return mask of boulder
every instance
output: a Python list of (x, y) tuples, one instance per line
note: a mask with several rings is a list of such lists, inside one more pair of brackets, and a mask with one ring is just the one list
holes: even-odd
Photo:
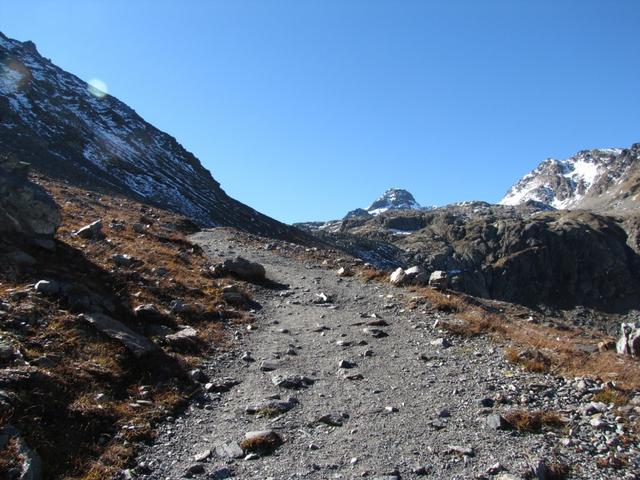
[(111, 338), (120, 342), (136, 357), (140, 357), (155, 350), (156, 346), (145, 337), (133, 331), (121, 322), (103, 314), (97, 313), (91, 314), (82, 314), (78, 317), (94, 326), (97, 330)]
[(640, 327), (639, 327), (632, 323), (622, 323), (621, 328), (621, 336), (617, 343), (617, 350), (618, 354), (631, 356), (636, 358), (640, 357)]
[(400, 286), (404, 284), (405, 277), (406, 275), (404, 270), (400, 267), (399, 267), (390, 275), (389, 280), (393, 285)]
[(102, 220), (97, 220), (81, 228), (74, 233), (74, 235), (84, 239), (88, 239), (95, 240), (103, 239), (105, 236), (102, 230), (103, 227)]
[(216, 271), (221, 271), (222, 273), (229, 274), (246, 281), (255, 282), (260, 282), (265, 281), (266, 272), (263, 266), (256, 262), (252, 262), (241, 257), (237, 257), (235, 258), (226, 260), (221, 264), (216, 267)]
[(111, 260), (119, 267), (130, 267), (139, 262), (136, 258), (130, 255), (126, 254), (115, 254), (111, 256)]
[(273, 430), (263, 430), (261, 431), (252, 431), (245, 434), (244, 438), (240, 444), (241, 447), (244, 451), (262, 454), (270, 454), (283, 443), (283, 441), (279, 434)]
[(430, 278), (428, 274), (422, 267), (418, 266), (413, 266), (406, 270), (405, 271), (405, 280), (404, 278), (405, 283), (418, 284), (427, 284)]
[(55, 296), (60, 293), (61, 287), (59, 283), (55, 281), (51, 280), (40, 280), (34, 285), (34, 289), (38, 292), (44, 295), (49, 296)]
[(60, 224), (60, 216), (58, 207), (52, 198), (47, 194), (43, 188), (29, 181), (28, 175), (29, 165), (19, 161), (13, 155), (0, 155), (0, 233), (3, 237), (10, 236), (20, 236), (32, 239), (41, 238), (52, 238)]
[(22, 480), (38, 480), (42, 479), (42, 463), (40, 457), (26, 443), (16, 428), (11, 425), (6, 425), (0, 432), (0, 450), (3, 449), (10, 439), (15, 439), (19, 457), (22, 459), (22, 466), (17, 479)]
[(449, 280), (447, 272), (441, 270), (437, 270), (432, 272), (429, 278), (429, 286), (440, 289), (446, 289), (449, 284)]

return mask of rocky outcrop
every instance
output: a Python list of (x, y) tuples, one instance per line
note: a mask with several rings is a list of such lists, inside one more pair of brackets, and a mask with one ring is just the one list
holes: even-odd
[(17, 236), (30, 239), (37, 238), (52, 238), (60, 223), (60, 217), (57, 205), (49, 195), (39, 186), (31, 182), (28, 177), (29, 165), (19, 161), (14, 155), (0, 155), (0, 234), (4, 236)]
[(623, 323), (621, 326), (621, 336), (618, 341), (616, 347), (618, 354), (624, 355), (628, 355), (632, 357), (640, 357), (640, 328), (632, 323)]
[[(342, 222), (341, 232), (332, 234), (322, 233), (324, 239), (331, 238), (344, 249), (384, 269), (419, 265), (429, 274), (437, 270), (446, 272), (450, 288), (477, 296), (498, 299), (532, 306), (543, 305), (565, 308), (583, 305), (610, 311), (617, 311), (637, 306), (640, 296), (640, 258), (636, 249), (638, 240), (627, 233), (630, 225), (640, 225), (628, 218), (577, 211), (549, 210), (547, 206), (536, 202), (515, 206), (492, 205), (484, 202), (468, 202), (426, 211), (387, 212), (376, 217), (347, 219)], [(390, 226), (401, 225), (412, 229), (399, 236)], [(406, 280), (397, 278), (401, 285)]]

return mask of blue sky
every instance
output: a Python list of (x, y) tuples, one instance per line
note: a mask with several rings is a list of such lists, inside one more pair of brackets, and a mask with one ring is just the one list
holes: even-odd
[(497, 202), (513, 182), (548, 157), (563, 158), (588, 147), (627, 146), (640, 140), (640, 36), (636, 33), (640, 18), (640, 1), (541, 0), (430, 1), (368, 0), (264, 0), (190, 1), (128, 0), (22, 1), (0, 0), (0, 30), (12, 38), (35, 41), (41, 54), (85, 80), (99, 78), (108, 84), (109, 92), (129, 104), (148, 121), (172, 135), (189, 150), (195, 153), (229, 194), (263, 212), (286, 222), (337, 218), (355, 207), (365, 207), (389, 186), (407, 188), (424, 205), (475, 199)]

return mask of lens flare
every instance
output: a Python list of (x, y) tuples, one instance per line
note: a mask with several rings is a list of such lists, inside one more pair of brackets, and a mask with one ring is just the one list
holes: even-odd
[(97, 98), (101, 98), (108, 94), (108, 88), (106, 83), (99, 79), (95, 78), (88, 81), (88, 91)]

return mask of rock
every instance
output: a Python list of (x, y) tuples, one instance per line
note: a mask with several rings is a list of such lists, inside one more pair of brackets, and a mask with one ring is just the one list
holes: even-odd
[(246, 295), (242, 292), (228, 291), (222, 291), (222, 297), (225, 302), (231, 305), (245, 305), (248, 299)]
[(197, 331), (193, 327), (187, 326), (177, 332), (166, 336), (165, 341), (169, 344), (175, 347), (182, 348), (187, 348), (192, 347), (197, 339)]
[(315, 294), (315, 296), (314, 303), (319, 304), (321, 304), (332, 303), (333, 301), (332, 297), (322, 292)]
[(445, 349), (451, 347), (451, 343), (445, 338), (438, 338), (438, 339), (431, 341), (430, 344), (431, 345), (436, 347)]
[(9, 361), (16, 357), (16, 352), (13, 346), (5, 340), (0, 340), (0, 360)]
[(55, 296), (59, 294), (61, 289), (61, 285), (57, 282), (52, 280), (40, 280), (34, 285), (34, 289), (38, 292), (44, 295), (49, 296)]
[(194, 461), (199, 462), (203, 462), (207, 460), (212, 454), (212, 450), (208, 449), (198, 453), (194, 456)]
[(213, 473), (209, 476), (214, 480), (222, 480), (230, 478), (234, 476), (234, 471), (227, 467), (223, 467), (211, 472)]
[(346, 360), (341, 360), (339, 363), (339, 368), (344, 369), (349, 369), (354, 368), (358, 365), (356, 363)]
[(96, 220), (90, 224), (83, 227), (72, 234), (81, 238), (86, 239), (99, 240), (104, 238), (105, 236), (102, 230), (103, 227), (102, 220)]
[(243, 354), (241, 356), (241, 360), (248, 363), (255, 362), (255, 360), (251, 354), (250, 352), (243, 352)]
[(2, 449), (10, 439), (15, 438), (18, 454), (22, 461), (21, 470), (16, 478), (19, 480), (42, 480), (42, 463), (38, 454), (29, 447), (21, 436), (19, 431), (11, 425), (5, 425), (0, 431), (0, 449)]
[(259, 263), (250, 261), (238, 256), (235, 258), (226, 260), (218, 266), (223, 273), (230, 274), (240, 279), (252, 282), (264, 282), (266, 278), (266, 272), (263, 266)]
[(205, 472), (205, 467), (201, 464), (193, 464), (188, 467), (185, 471), (185, 475), (190, 476), (204, 474)]
[(37, 263), (36, 259), (22, 250), (16, 250), (11, 252), (4, 254), (0, 257), (0, 263), (4, 262), (21, 267), (34, 267)]
[(157, 322), (163, 319), (164, 315), (159, 311), (155, 305), (151, 304), (144, 304), (138, 306), (134, 309), (134, 313), (137, 319), (144, 322)]
[(226, 443), (218, 445), (214, 448), (217, 456), (224, 458), (236, 459), (244, 457), (244, 451), (238, 443), (233, 442), (231, 443)]
[(230, 377), (222, 377), (206, 384), (205, 386), (205, 390), (210, 393), (213, 392), (219, 393), (226, 392), (235, 386), (241, 383), (240, 381)]
[(120, 342), (132, 353), (137, 357), (153, 352), (157, 347), (145, 337), (133, 331), (121, 322), (101, 313), (94, 313), (92, 314), (81, 314), (79, 318), (94, 326), (97, 330), (109, 337)]
[(405, 276), (406, 276), (404, 270), (400, 267), (393, 272), (392, 273), (389, 278), (389, 282), (396, 286), (400, 286), (404, 284)]
[(141, 223), (134, 223), (132, 226), (133, 231), (136, 233), (141, 234), (145, 234), (149, 226)]
[(365, 334), (370, 336), (374, 338), (383, 338), (388, 336), (388, 334), (382, 330), (375, 328), (365, 328), (361, 331)]
[(201, 383), (207, 382), (208, 379), (206, 374), (200, 369), (194, 369), (189, 372), (189, 375), (192, 380), (196, 382)]
[(397, 407), (393, 406), (386, 406), (384, 409), (385, 412), (388, 413), (396, 413), (400, 410)]
[(265, 372), (272, 371), (278, 369), (279, 365), (277, 363), (268, 361), (262, 361), (260, 365), (260, 370)]
[(311, 385), (315, 382), (314, 380), (305, 376), (299, 375), (274, 375), (271, 380), (274, 385), (278, 387), (290, 389), (298, 389), (305, 388)]
[(61, 221), (58, 207), (54, 201), (44, 189), (29, 180), (29, 164), (19, 161), (14, 155), (0, 154), (0, 236), (4, 239), (11, 237), (23, 237), (32, 242), (38, 239), (52, 239)]
[(353, 272), (347, 267), (342, 267), (338, 269), (336, 273), (339, 277), (348, 277), (353, 275)]
[(279, 434), (272, 430), (262, 430), (260, 431), (251, 431), (246, 433), (243, 440), (240, 443), (240, 447), (247, 452), (255, 453), (263, 455), (267, 455), (271, 453), (283, 443), (283, 441)]
[(298, 404), (298, 400), (292, 397), (286, 401), (274, 399), (248, 405), (245, 409), (245, 413), (252, 414), (264, 413), (270, 416), (276, 414), (285, 413), (293, 408)]
[(506, 430), (512, 427), (510, 424), (501, 414), (495, 413), (496, 414), (491, 414), (487, 417), (486, 422), (489, 427), (495, 430)]
[(119, 267), (130, 267), (140, 262), (136, 258), (130, 255), (126, 254), (115, 254), (111, 256), (111, 260)]
[(432, 272), (429, 278), (429, 283), (428, 281), (429, 286), (439, 289), (446, 289), (449, 284), (449, 280), (447, 272), (441, 270), (437, 270)]
[(449, 447), (448, 445), (447, 453), (451, 453), (470, 457), (474, 456), (474, 449), (470, 447), (466, 447), (454, 445), (450, 445)]
[(339, 427), (343, 425), (345, 419), (349, 416), (347, 415), (336, 412), (330, 412), (323, 415), (317, 419), (317, 422), (325, 424), (331, 426)]
[(640, 357), (640, 327), (639, 327), (632, 323), (622, 323), (621, 328), (621, 336), (617, 343), (617, 353), (623, 355), (628, 355), (635, 358)]
[(405, 271), (404, 283), (408, 283), (412, 284), (421, 285), (427, 284), (430, 278), (427, 273), (422, 267), (418, 266), (413, 266)]

